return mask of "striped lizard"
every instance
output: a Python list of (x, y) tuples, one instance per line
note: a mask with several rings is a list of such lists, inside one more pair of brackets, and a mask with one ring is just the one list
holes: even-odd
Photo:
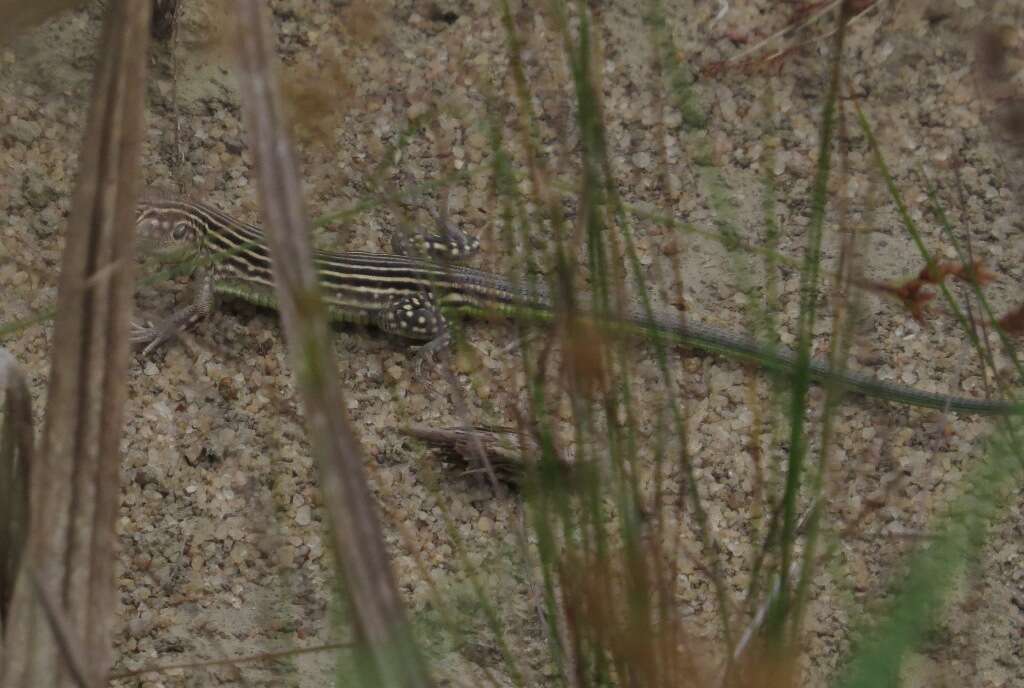
[[(389, 334), (427, 344), (420, 348), (433, 351), (446, 343), (446, 316), (478, 316), (494, 312), (509, 316), (551, 321), (555, 312), (554, 300), (541, 288), (527, 288), (501, 276), (443, 260), (400, 254), (316, 251), (315, 258), (321, 279), (321, 292), (332, 321), (372, 325)], [(203, 203), (169, 200), (146, 200), (137, 207), (137, 228), (143, 241), (148, 241), (165, 260), (196, 261), (202, 272), (194, 301), (157, 325), (133, 323), (133, 343), (145, 346), (144, 354), (206, 318), (214, 308), (218, 296), (235, 297), (269, 309), (276, 306), (269, 252), (261, 230)], [(752, 339), (635, 306), (629, 312), (609, 318), (613, 327), (642, 334), (663, 336), (669, 342), (755, 363), (762, 368), (785, 374), (793, 374), (797, 355), (788, 349), (768, 347)], [(819, 383), (833, 383), (864, 396), (917, 406), (982, 415), (1012, 415), (1024, 413), (1024, 403), (960, 397), (928, 392), (883, 381), (859, 372), (832, 369), (825, 361), (811, 359), (810, 378)], [(477, 241), (443, 224), (442, 234), (419, 237), (420, 244), (429, 255), (467, 256), (478, 247)]]

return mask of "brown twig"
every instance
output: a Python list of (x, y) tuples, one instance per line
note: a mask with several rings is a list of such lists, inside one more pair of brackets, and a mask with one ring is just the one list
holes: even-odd
[(260, 196), (280, 312), (305, 411), (310, 440), (320, 468), (321, 487), (332, 526), (333, 547), (355, 617), (355, 630), (365, 661), (358, 662), (367, 683), (375, 685), (431, 686), (426, 664), (413, 640), (398, 593), (370, 490), (363, 472), (363, 450), (344, 411), (345, 405), (330, 340), (326, 312), (319, 290), (297, 165), (284, 118), (279, 86), (273, 74), (275, 44), (264, 4), (256, 0), (237, 0), (235, 5), (238, 28), (239, 82), (246, 128), (258, 175)]
[[(517, 485), (521, 483), (529, 466), (541, 453), (539, 446), (533, 438), (512, 428), (482, 426), (437, 428), (416, 425), (401, 428), (400, 432), (441, 448), (467, 465), (467, 472), (476, 472), (487, 469), (481, 465), (481, 452), (498, 478)], [(571, 477), (571, 463), (559, 458), (558, 462), (567, 479)]]
[[(726, 60), (711, 62), (701, 69), (702, 76), (715, 77), (726, 71), (736, 71), (749, 74), (760, 70), (765, 71), (774, 66), (780, 71), (785, 58), (808, 47), (826, 40), (835, 34), (834, 28), (803, 42), (785, 45), (766, 55), (757, 55), (768, 45), (786, 40), (808, 28), (834, 10), (840, 7), (844, 1), (848, 3), (849, 23), (853, 22), (879, 2), (877, 0), (822, 0), (824, 1), (798, 4), (786, 26)], [(736, 43), (745, 45), (750, 42), (748, 36), (727, 31), (725, 37)]]
[(231, 657), (205, 661), (185, 662), (163, 665), (150, 665), (139, 669), (113, 673), (109, 675), (109, 680), (119, 680), (141, 676), (152, 673), (162, 673), (180, 669), (190, 669), (258, 662), (292, 657), (304, 654), (349, 648), (354, 644), (350, 642), (337, 642), (280, 651), (259, 653), (254, 655), (238, 657)]

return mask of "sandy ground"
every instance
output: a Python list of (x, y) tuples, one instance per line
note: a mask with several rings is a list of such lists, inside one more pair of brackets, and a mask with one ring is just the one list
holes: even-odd
[[(116, 670), (345, 641), (344, 611), (337, 611), (312, 463), (276, 317), (243, 305), (229, 305), (194, 336), (133, 367), (125, 427), (119, 587), (123, 626), (116, 639)], [(481, 266), (503, 269), (489, 184), (484, 84), (498, 93), (512, 93), (501, 18), (490, 2), (280, 0), (272, 3), (286, 82), (297, 109), (299, 144), (310, 213), (349, 208), (373, 189), (372, 178), (400, 188), (433, 179), (448, 167), (476, 171), (448, 196), (455, 221), (485, 238)], [(393, 432), (398, 422), (458, 423), (450, 391), (437, 371), (417, 380), (407, 350), (387, 337), (341, 328), (336, 345), (351, 417), (360, 431), (401, 589), (437, 674), (460, 685), (510, 684), (507, 667), (482, 616), (439, 507), (445, 505), (531, 686), (554, 682), (531, 572), (514, 543), (522, 508), (517, 495), (438, 468), (435, 459)], [(848, 41), (847, 79), (875, 126), (897, 183), (930, 248), (948, 260), (952, 249), (926, 211), (928, 184), (933, 183), (952, 221), (996, 279), (988, 291), (998, 313), (1020, 304), (1024, 257), (1013, 161), (994, 137), (973, 73), (975, 31), (980, 24), (999, 26), (1014, 51), (1024, 45), (1020, 10), (994, 16), (970, 0), (881, 5), (856, 21)], [(783, 252), (799, 257), (808, 219), (828, 42), (811, 42), (769, 71), (728, 70), (699, 78), (695, 93), (711, 116), (706, 137), (663, 135), (648, 31), (632, 1), (593, 2), (610, 150), (624, 200), (711, 229), (715, 226), (707, 177), (690, 156), (708, 143), (731, 200), (736, 228), (752, 242), (764, 238), (760, 160), (767, 142), (776, 141), (775, 179)], [(823, 684), (848, 646), (848, 625), (863, 605), (875, 602), (961, 477), (982, 454), (985, 421), (853, 400), (840, 410), (829, 519), (842, 524), (877, 503), (815, 583), (807, 636), (807, 682)], [(88, 96), (101, 10), (96, 5), (53, 21), (0, 50), (0, 273), (2, 322), (28, 316), (51, 305)], [(149, 188), (186, 193), (256, 222), (252, 173), (222, 30), (225, 15), (211, 3), (186, 2), (176, 46), (157, 45), (151, 62), (144, 172)], [(1016, 495), (926, 646), (907, 663), (910, 685), (1021, 685), (1024, 624), (1021, 499)], [(746, 432), (763, 405), (751, 404), (748, 373), (732, 362), (680, 352), (674, 366), (690, 415), (690, 440), (713, 528), (723, 544), (728, 584), (741, 591), (752, 564), (752, 463)], [(922, 325), (889, 300), (865, 296), (854, 360), (881, 377), (935, 391), (981, 394), (981, 371), (951, 316), (939, 306)], [(572, 171), (578, 142), (569, 74), (553, 24), (531, 4), (513, 3), (545, 151), (562, 171)], [(697, 70), (740, 53), (753, 41), (787, 25), (789, 4), (736, 2), (717, 23), (715, 3), (667, 3), (678, 54)], [(873, 170), (863, 137), (854, 133), (848, 179), (851, 225), (874, 228), (864, 238), (863, 270), (873, 279), (897, 282), (913, 277), (923, 265)], [(686, 236), (683, 275), (689, 317), (711, 325), (743, 329), (743, 301), (734, 260), (714, 241)], [(129, 685), (330, 685), (336, 659), (325, 651), (267, 664), (180, 671), (122, 682)], [(469, 329), (485, 369), (462, 376), (472, 419), (505, 425), (523, 387), (503, 355), (510, 329), (477, 325)], [(377, 208), (317, 234), (324, 245), (386, 251), (396, 217)], [(2, 342), (30, 371), (38, 413), (44, 406), (51, 328), (35, 325)], [(680, 609), (694, 635), (713, 640), (717, 629), (709, 581), (693, 566), (682, 571)], [(639, 252), (652, 282), (668, 270), (673, 231), (653, 223), (636, 227)], [(798, 305), (798, 271), (782, 271), (778, 312), (783, 341), (790, 341)], [(140, 294), (139, 308), (161, 313), (187, 297), (185, 282)], [(465, 632), (457, 643), (442, 632), (422, 566)], [(440, 110), (438, 124), (413, 131), (402, 154), (383, 164), (413, 114)], [(640, 346), (636, 374), (656, 388), (657, 369)], [(836, 257), (835, 217), (831, 215), (825, 257)], [(512, 140), (517, 112), (500, 112)], [(953, 168), (958, 167), (966, 200), (960, 202)], [(820, 349), (831, 327), (822, 321)]]

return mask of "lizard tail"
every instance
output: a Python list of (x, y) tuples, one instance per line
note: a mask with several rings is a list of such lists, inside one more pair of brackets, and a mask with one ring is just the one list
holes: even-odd
[[(1024, 415), (1024, 403), (1018, 401), (971, 398), (928, 392), (881, 380), (869, 374), (845, 369), (835, 369), (822, 359), (812, 359), (809, 363), (809, 376), (818, 384), (833, 384), (864, 396), (922, 407), (980, 415), (999, 416)], [(767, 346), (751, 338), (737, 335), (703, 325), (658, 317), (651, 318), (641, 315), (634, 315), (626, 319), (630, 324), (654, 330), (667, 336), (669, 341), (752, 362), (770, 371), (789, 377), (793, 376), (798, 366), (798, 355), (788, 348)]]

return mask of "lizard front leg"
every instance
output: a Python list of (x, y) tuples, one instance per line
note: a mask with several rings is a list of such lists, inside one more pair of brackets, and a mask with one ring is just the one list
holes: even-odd
[(135, 345), (144, 345), (142, 355), (147, 356), (159, 346), (174, 339), (180, 332), (192, 329), (212, 313), (216, 303), (214, 288), (214, 277), (212, 271), (208, 271), (200, 280), (193, 299), (190, 304), (176, 311), (172, 315), (156, 324), (131, 322), (131, 342)]

